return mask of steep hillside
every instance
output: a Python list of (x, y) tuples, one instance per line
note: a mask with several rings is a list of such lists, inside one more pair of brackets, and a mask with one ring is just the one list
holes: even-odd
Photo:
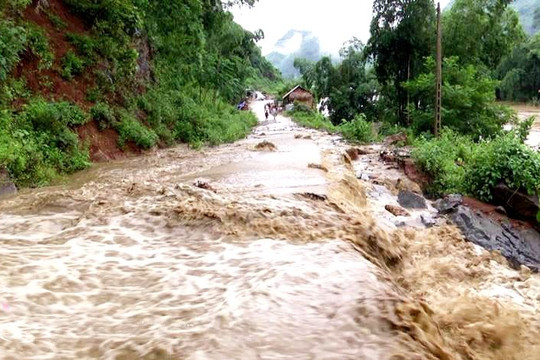
[[(540, 31), (540, 2), (537, 0), (514, 0), (510, 5), (520, 14), (520, 20), (526, 32), (530, 35), (534, 35)], [(447, 5), (447, 9), (451, 7), (456, 0), (451, 0), (451, 2)]]
[(7, 0), (0, 3), (0, 170), (5, 167), (19, 186), (34, 186), (46, 184), (63, 174), (83, 169), (93, 161), (116, 159), (125, 154), (186, 141), (194, 146), (231, 141), (244, 136), (255, 122), (253, 115), (235, 110), (234, 104), (245, 96), (247, 85), (278, 79), (278, 73), (262, 55), (255, 43), (257, 37), (236, 24), (219, 0), (174, 0), (161, 4), (136, 0), (119, 0), (112, 2), (98, 2), (90, 0)]
[(266, 56), (267, 58), (274, 66), (280, 70), (284, 77), (289, 78), (293, 78), (300, 75), (293, 65), (295, 57), (304, 58), (313, 61), (318, 61), (322, 56), (318, 39), (311, 31), (293, 30), (289, 30), (281, 39), (277, 41), (272, 52)]

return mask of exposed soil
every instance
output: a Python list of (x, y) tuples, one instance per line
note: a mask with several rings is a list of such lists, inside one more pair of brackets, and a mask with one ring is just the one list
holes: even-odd
[(123, 151), (117, 147), (119, 134), (113, 129), (107, 129), (100, 131), (95, 121), (91, 121), (77, 128), (77, 132), (82, 141), (89, 144), (90, 159), (94, 162), (102, 162), (124, 158), (128, 154), (140, 154), (141, 150), (136, 147), (136, 145), (130, 142), (126, 143), (126, 147)]
[[(14, 71), (14, 77), (26, 79), (27, 86), (30, 91), (47, 99), (58, 101), (65, 100), (74, 103), (87, 110), (94, 104), (87, 100), (87, 92), (96, 85), (90, 68), (75, 77), (69, 81), (61, 77), (62, 60), (68, 51), (76, 51), (66, 37), (66, 33), (88, 34), (89, 30), (84, 21), (72, 13), (61, 0), (48, 0), (46, 8), (39, 6), (40, 1), (35, 0), (24, 10), (24, 18), (40, 27), (45, 33), (49, 42), (50, 49), (54, 55), (54, 61), (51, 69), (40, 69), (40, 59), (30, 51), (26, 51)], [(129, 154), (137, 154), (142, 152), (132, 143), (127, 143), (125, 149), (119, 149), (117, 145), (118, 135), (114, 129), (99, 130), (96, 123), (92, 121), (76, 129), (81, 141), (89, 146), (91, 161), (100, 162), (120, 159)], [(140, 38), (137, 43), (139, 53), (137, 77), (145, 81), (150, 80), (152, 75), (149, 62), (151, 55), (151, 50), (145, 38)], [(52, 23), (48, 14), (52, 14), (58, 17), (66, 24), (66, 28), (60, 29)], [(12, 104), (16, 108), (20, 108), (24, 105), (24, 101), (19, 99)], [(137, 91), (144, 92), (142, 84)]]
[[(50, 48), (54, 55), (54, 61), (51, 69), (39, 69), (40, 59), (30, 51), (26, 51), (14, 72), (15, 78), (25, 78), (29, 89), (34, 93), (39, 94), (48, 99), (71, 101), (84, 108), (91, 106), (91, 102), (86, 100), (87, 90), (93, 86), (94, 82), (90, 71), (86, 71), (82, 74), (68, 81), (61, 77), (60, 72), (63, 58), (69, 50), (74, 50), (73, 46), (68, 42), (65, 35), (71, 33), (84, 34), (88, 31), (81, 19), (70, 13), (66, 5), (59, 0), (49, 0), (47, 10), (38, 6), (39, 0), (34, 0), (32, 5), (28, 6), (24, 12), (24, 18), (40, 27), (46, 34)], [(58, 16), (66, 25), (66, 29), (58, 29), (50, 20), (47, 12)]]
[(526, 229), (534, 227), (528, 222), (510, 218), (506, 215), (502, 214), (497, 211), (498, 206), (486, 203), (476, 199), (468, 197), (463, 197), (463, 204), (468, 207), (475, 211), (479, 211), (495, 221), (501, 223), (506, 222), (510, 222), (513, 227), (519, 229)]

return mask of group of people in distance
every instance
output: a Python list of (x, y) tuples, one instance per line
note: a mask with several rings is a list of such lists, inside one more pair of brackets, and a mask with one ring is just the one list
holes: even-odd
[(268, 116), (271, 114), (273, 117), (273, 118), (275, 122), (278, 111), (274, 103), (267, 103), (264, 108), (265, 110), (265, 119), (268, 120)]

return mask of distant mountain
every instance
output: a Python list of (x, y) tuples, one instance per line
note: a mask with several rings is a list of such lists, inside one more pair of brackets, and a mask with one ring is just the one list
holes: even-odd
[(314, 61), (318, 61), (323, 55), (321, 52), (319, 39), (311, 31), (297, 30), (289, 30), (282, 38), (278, 40), (274, 46), (273, 51), (265, 56), (274, 66), (280, 70), (284, 77), (289, 78), (293, 78), (299, 75), (298, 71), (294, 68), (293, 64), (295, 58), (299, 57)]
[[(540, 2), (537, 0), (514, 0), (510, 6), (511, 6), (519, 13), (520, 19), (525, 31), (530, 35), (534, 35), (540, 31)], [(449, 9), (453, 4), (456, 0), (451, 0), (445, 9)]]

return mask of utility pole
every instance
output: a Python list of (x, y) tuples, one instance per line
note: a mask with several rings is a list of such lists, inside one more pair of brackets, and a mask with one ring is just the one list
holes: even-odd
[(437, 8), (437, 45), (436, 52), (437, 50), (436, 79), (436, 96), (435, 117), (434, 135), (438, 138), (441, 128), (441, 118), (442, 96), (442, 52), (441, 29), (441, 16), (440, 3), (438, 3)]

